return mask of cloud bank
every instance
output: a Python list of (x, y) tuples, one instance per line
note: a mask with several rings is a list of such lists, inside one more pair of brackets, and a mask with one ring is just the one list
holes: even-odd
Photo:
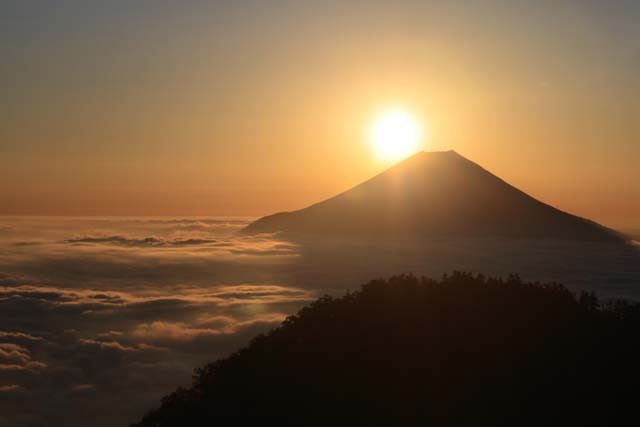
[(373, 278), (406, 272), (436, 276), (458, 269), (502, 276), (516, 271), (529, 280), (557, 280), (576, 290), (596, 290), (600, 296), (640, 298), (640, 259), (636, 250), (569, 242), (545, 241), (449, 239), (386, 241), (353, 241), (341, 239), (318, 242), (284, 241), (273, 235), (246, 237), (234, 233), (250, 221), (246, 218), (0, 218), (0, 415), (0, 426), (101, 426), (126, 425), (157, 404), (159, 397), (189, 382), (194, 368), (236, 350), (257, 334), (273, 327), (307, 302), (323, 294), (339, 294)]
[(297, 256), (295, 245), (263, 237), (256, 239), (234, 237), (233, 231), (246, 224), (246, 220), (206, 219), (40, 219), (18, 218), (0, 227), (0, 407), (1, 426), (100, 425), (125, 425), (138, 417), (168, 391), (189, 381), (193, 368), (235, 350), (256, 334), (275, 326), (300, 306), (314, 297), (314, 292), (268, 280), (269, 271)]

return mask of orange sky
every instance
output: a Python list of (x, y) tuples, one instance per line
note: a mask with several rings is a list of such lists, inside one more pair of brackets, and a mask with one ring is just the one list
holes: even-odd
[(428, 2), (217, 2), (207, 5), (187, 1), (178, 6), (161, 1), (121, 7), (73, 4), (41, 9), (19, 4), (3, 15), (6, 66), (0, 72), (9, 108), (0, 118), (0, 214), (137, 215), (257, 215), (298, 208), (344, 190), (389, 166), (377, 161), (366, 137), (372, 116), (389, 105), (401, 104), (413, 112), (429, 131), (424, 150), (453, 149), (534, 196), (563, 209), (614, 226), (636, 226), (640, 221), (640, 79), (640, 31), (636, 23), (640, 13), (637, 3), (621, 1), (613, 7), (594, 1), (466, 2), (465, 6)]

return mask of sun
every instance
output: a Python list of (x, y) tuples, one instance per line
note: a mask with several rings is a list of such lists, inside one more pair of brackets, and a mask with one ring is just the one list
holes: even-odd
[(398, 161), (418, 151), (422, 136), (422, 129), (419, 123), (412, 114), (405, 110), (398, 108), (394, 108), (380, 113), (373, 121), (370, 131), (370, 141), (377, 157), (381, 160), (386, 161)]

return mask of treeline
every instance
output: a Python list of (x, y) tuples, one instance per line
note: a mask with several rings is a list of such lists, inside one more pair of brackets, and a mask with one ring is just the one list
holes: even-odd
[(182, 388), (163, 398), (160, 408), (147, 414), (137, 427), (206, 425), (224, 416), (272, 416), (289, 423), (306, 425), (355, 420), (374, 422), (408, 417), (443, 425), (625, 425), (636, 418), (640, 392), (640, 304), (624, 301), (601, 303), (593, 293), (575, 295), (559, 284), (526, 283), (517, 276), (502, 279), (457, 272), (437, 280), (404, 275), (368, 282), (359, 290), (337, 298), (324, 296), (285, 320), (281, 326), (252, 340), (246, 348), (197, 370), (191, 388)]

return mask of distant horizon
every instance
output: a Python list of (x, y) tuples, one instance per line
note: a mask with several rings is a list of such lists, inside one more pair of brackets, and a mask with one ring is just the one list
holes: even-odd
[[(22, 214), (0, 213), (0, 217), (7, 218), (72, 218), (149, 218), (196, 219), (200, 218), (215, 219), (222, 219), (226, 218), (233, 219), (241, 219), (254, 220), (269, 215), (280, 212), (286, 212), (301, 209), (307, 206), (302, 206), (298, 208), (289, 210), (270, 211), (256, 214), (191, 214), (187, 213), (183, 214), (179, 213), (173, 214), (102, 214), (98, 213), (92, 214), (59, 214), (55, 213), (49, 214)], [(636, 231), (640, 232), (640, 220), (626, 221), (610, 224), (604, 221), (600, 221), (590, 217), (567, 211), (564, 211), (572, 215), (594, 221), (600, 224), (618, 231)]]
[[(343, 192), (367, 180), (389, 168), (419, 154), (432, 153), (455, 153), (467, 158), (454, 149), (445, 149), (441, 150), (419, 150), (389, 165), (385, 165), (382, 169), (342, 190), (338, 190), (332, 194), (321, 196), (315, 200), (310, 200), (296, 207), (291, 207), (292, 203), (283, 203), (283, 208), (272, 210), (258, 209), (247, 212), (233, 213), (229, 211), (225, 213), (215, 213), (199, 211), (183, 211), (179, 206), (170, 211), (165, 207), (165, 212), (153, 210), (143, 212), (135, 209), (129, 211), (123, 210), (109, 213), (90, 211), (63, 211), (48, 213), (18, 212), (14, 213), (0, 210), (0, 216), (7, 217), (80, 217), (189, 217), (193, 218), (200, 217), (216, 217), (257, 218), (279, 212), (291, 211), (301, 209), (309, 205), (325, 200)], [(576, 216), (592, 220), (609, 227), (620, 231), (640, 226), (640, 219), (622, 218), (614, 218), (609, 215), (590, 215), (586, 213), (574, 212), (532, 195), (527, 190), (519, 188), (521, 190), (544, 203)], [(512, 186), (509, 180), (499, 176)], [(315, 194), (315, 191), (310, 191), (309, 194)]]

